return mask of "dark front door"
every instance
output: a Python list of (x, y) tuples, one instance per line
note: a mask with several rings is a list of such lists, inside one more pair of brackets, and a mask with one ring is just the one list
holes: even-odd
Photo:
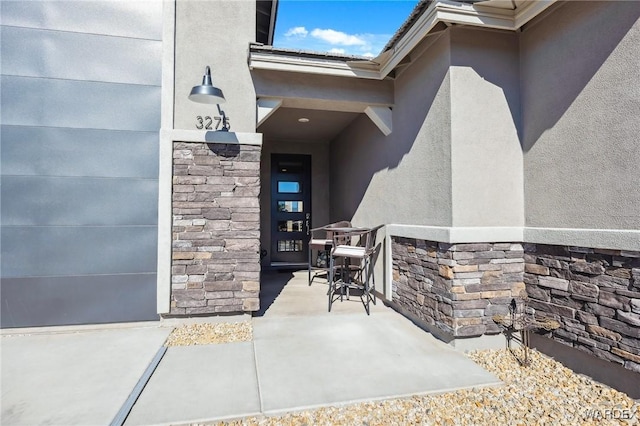
[(309, 235), (309, 228), (311, 221), (311, 157), (307, 155), (296, 155), (272, 154), (271, 177), (271, 265), (275, 267), (280, 266), (306, 266)]

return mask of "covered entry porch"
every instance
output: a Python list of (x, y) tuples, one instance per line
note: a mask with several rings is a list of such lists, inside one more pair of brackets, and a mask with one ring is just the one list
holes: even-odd
[[(361, 124), (382, 138), (392, 131), (391, 109), (393, 105), (393, 81), (389, 79), (360, 78), (350, 70), (348, 57), (289, 52), (261, 46), (252, 46), (250, 65), (257, 101), (257, 132), (262, 134), (260, 211), (261, 215), (261, 266), (263, 270), (283, 268), (306, 268), (308, 260), (307, 247), (311, 229), (347, 219), (355, 226), (373, 227), (384, 223), (377, 219), (376, 224), (357, 211), (371, 178), (372, 163), (375, 156), (351, 155), (349, 146), (359, 142), (344, 140), (350, 129)], [(269, 68), (272, 61), (281, 62), (288, 59), (295, 61), (297, 65), (287, 70)], [(361, 169), (363, 173), (345, 185), (343, 180), (345, 169)], [(322, 68), (321, 63), (340, 68), (339, 70)], [(308, 64), (311, 71), (306, 73), (302, 64)], [(290, 207), (285, 203), (296, 203)]]
[[(522, 228), (522, 206), (510, 199), (521, 199), (521, 175), (522, 153), (515, 134), (509, 128), (503, 139), (488, 136), (486, 114), (481, 117), (463, 112), (469, 109), (480, 111), (487, 96), (469, 89), (479, 83), (477, 79), (455, 78), (459, 70), (451, 54), (467, 54), (466, 40), (478, 34), (440, 28), (390, 72), (374, 72), (375, 62), (252, 46), (249, 62), (257, 99), (257, 131), (263, 135), (261, 156), (260, 241), (263, 252), (261, 271), (273, 270), (274, 188), (272, 156), (284, 154), (308, 155), (311, 159), (311, 194), (310, 220), (301, 222), (299, 257), (306, 261), (307, 229), (346, 219), (355, 226), (370, 227), (384, 225), (377, 237), (382, 246), (375, 268), (376, 290), (395, 308), (446, 342), (473, 347), (502, 346), (505, 342), (492, 316), (507, 313), (511, 301), (523, 293), (524, 256)], [(509, 124), (513, 122), (504, 91), (497, 93), (501, 114), (491, 114), (492, 119)], [(471, 60), (465, 69), (471, 71), (476, 64)]]

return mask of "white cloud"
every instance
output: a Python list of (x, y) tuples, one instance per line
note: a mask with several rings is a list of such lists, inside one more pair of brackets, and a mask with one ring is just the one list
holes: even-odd
[(308, 33), (308, 32), (305, 27), (301, 26), (299, 27), (294, 27), (289, 29), (284, 35), (287, 37), (306, 37)]
[(294, 27), (290, 27), (285, 33), (277, 34), (274, 42), (274, 46), (291, 49), (304, 50), (308, 50), (318, 52), (327, 52), (348, 55), (371, 57), (375, 57), (390, 38), (391, 34), (377, 34), (373, 33), (350, 34), (340, 31), (332, 29), (319, 29), (321, 28), (308, 29), (304, 26), (300, 25)]
[(360, 45), (364, 45), (368, 43), (360, 37), (356, 35), (350, 35), (343, 32), (330, 29), (320, 29), (316, 28), (310, 33), (313, 37), (324, 41), (330, 44), (335, 45), (351, 46)]

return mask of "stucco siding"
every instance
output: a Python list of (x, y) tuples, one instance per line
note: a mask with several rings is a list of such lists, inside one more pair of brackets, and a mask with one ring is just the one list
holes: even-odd
[(437, 40), (404, 71), (395, 80), (395, 104), (393, 110), (393, 132), (386, 138), (365, 114), (356, 119), (331, 145), (331, 220), (352, 219), (354, 223), (369, 225), (390, 223), (451, 226), (451, 190), (450, 125), (449, 36), (444, 34)]
[(459, 28), (453, 28), (451, 34), (451, 93), (453, 226), (523, 226), (523, 208), (522, 155), (517, 132), (520, 116), (518, 49), (517, 37), (514, 33)]
[(207, 2), (199, 0), (185, 0), (176, 2), (175, 65), (175, 128), (196, 130), (196, 116), (209, 117), (220, 116), (216, 105), (198, 104), (189, 100), (188, 96), (193, 86), (201, 84), (205, 66), (210, 66), (214, 86), (222, 89), (227, 102), (219, 106), (230, 120), (231, 132), (255, 132), (256, 122), (256, 97), (247, 61), (248, 44), (255, 41), (256, 22), (256, 3), (249, 1), (223, 1)]
[(605, 229), (640, 229), (640, 145), (637, 140), (640, 133), (640, 30), (640, 3), (632, 1), (612, 1), (608, 2), (566, 2), (528, 24), (521, 35), (521, 78), (523, 117), (522, 143), (524, 152), (525, 204), (526, 227)]

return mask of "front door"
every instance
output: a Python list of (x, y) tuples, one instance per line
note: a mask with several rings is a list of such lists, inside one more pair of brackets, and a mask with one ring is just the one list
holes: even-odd
[(310, 224), (311, 220), (311, 156), (305, 155), (272, 154), (271, 163), (271, 266), (277, 267), (306, 266)]

